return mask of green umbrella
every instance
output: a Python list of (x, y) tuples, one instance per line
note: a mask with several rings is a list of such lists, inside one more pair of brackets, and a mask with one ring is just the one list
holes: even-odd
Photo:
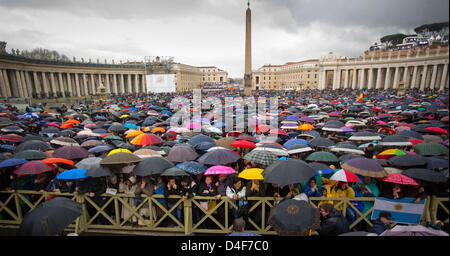
[(449, 149), (443, 145), (442, 144), (434, 143), (422, 143), (415, 146), (414, 147), (414, 152), (416, 152), (418, 154), (425, 156), (431, 156), (448, 155), (449, 153)]
[(107, 140), (123, 140), (121, 137), (117, 136), (108, 136), (103, 139)]
[(320, 152), (315, 152), (310, 154), (306, 159), (307, 161), (311, 161), (328, 162), (339, 162), (339, 159), (333, 154), (328, 152), (318, 151)]
[(20, 152), (15, 154), (14, 157), (14, 158), (30, 160), (40, 160), (45, 159), (50, 157), (45, 153), (41, 151), (37, 150), (24, 150)]
[(190, 176), (186, 172), (176, 167), (172, 167), (172, 168), (167, 169), (160, 175), (163, 176)]
[(353, 117), (347, 117), (344, 119), (348, 121), (351, 120), (355, 120), (355, 118)]

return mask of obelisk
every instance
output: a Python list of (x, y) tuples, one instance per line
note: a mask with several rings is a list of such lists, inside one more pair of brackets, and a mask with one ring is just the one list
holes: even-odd
[(246, 28), (245, 49), (245, 62), (244, 83), (244, 94), (247, 96), (251, 96), (252, 88), (252, 71), (251, 50), (251, 15), (250, 4), (248, 0), (248, 7), (246, 11)]

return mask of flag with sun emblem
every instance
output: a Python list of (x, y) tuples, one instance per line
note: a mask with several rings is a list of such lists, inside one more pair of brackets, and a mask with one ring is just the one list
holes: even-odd
[(424, 199), (417, 203), (415, 202), (416, 198), (408, 197), (400, 199), (391, 199), (380, 197), (376, 197), (374, 205), (371, 220), (377, 219), (380, 212), (385, 211), (390, 212), (392, 216), (392, 222), (398, 223), (411, 224), (419, 224), (424, 210), (426, 199)]

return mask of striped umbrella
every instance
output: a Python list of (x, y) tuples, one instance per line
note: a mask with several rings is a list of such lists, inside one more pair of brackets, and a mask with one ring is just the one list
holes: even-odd
[(159, 137), (153, 134), (143, 134), (139, 135), (129, 142), (132, 144), (135, 145), (151, 145), (158, 144), (162, 143), (162, 139)]
[(17, 169), (13, 172), (16, 174), (21, 175), (34, 175), (50, 171), (52, 170), (49, 165), (48, 165), (42, 161), (38, 160), (33, 160), (35, 161), (30, 161), (22, 165)]
[(331, 176), (330, 180), (333, 180), (345, 182), (361, 182), (357, 176), (353, 173), (349, 171), (343, 170), (345, 169), (341, 169), (337, 171)]
[(388, 159), (395, 156), (400, 155), (406, 155), (407, 153), (405, 151), (397, 149), (388, 149), (390, 150), (386, 150), (377, 155), (376, 157), (382, 159)]

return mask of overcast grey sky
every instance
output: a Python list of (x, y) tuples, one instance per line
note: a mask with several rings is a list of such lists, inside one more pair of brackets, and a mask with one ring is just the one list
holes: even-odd
[[(247, 0), (76, 0), (0, 0), (0, 41), (8, 41), (7, 49), (31, 49), (39, 47), (55, 50), (70, 57), (99, 59), (132, 60), (140, 60), (150, 55), (173, 56), (177, 62), (198, 66), (213, 65), (228, 71), (230, 77), (242, 77), (244, 69), (245, 14)], [(317, 58), (327, 55), (331, 51), (342, 56), (359, 56), (383, 35), (395, 33), (414, 33), (413, 28), (426, 23), (449, 21), (449, 0), (259, 0), (251, 0), (252, 24), (253, 70), (265, 64), (282, 64), (286, 62)]]

